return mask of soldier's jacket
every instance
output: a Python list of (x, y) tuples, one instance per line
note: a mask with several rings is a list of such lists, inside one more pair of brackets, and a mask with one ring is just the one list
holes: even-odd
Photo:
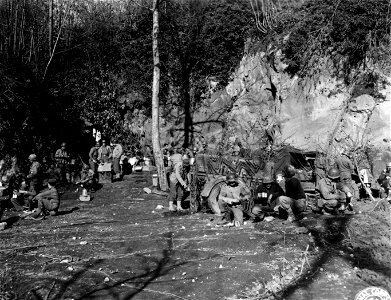
[(38, 178), (41, 172), (41, 166), (39, 162), (35, 161), (34, 161), (31, 166), (30, 169), (30, 173), (29, 171), (30, 178)]
[(52, 202), (56, 202), (59, 203), (59, 198), (58, 193), (55, 187), (51, 187), (40, 193), (35, 197), (40, 198), (45, 198), (52, 201)]
[(251, 192), (247, 186), (243, 184), (239, 183), (236, 187), (232, 187), (227, 184), (225, 184), (221, 187), (220, 194), (222, 196), (235, 199), (238, 200), (247, 200), (251, 196)]

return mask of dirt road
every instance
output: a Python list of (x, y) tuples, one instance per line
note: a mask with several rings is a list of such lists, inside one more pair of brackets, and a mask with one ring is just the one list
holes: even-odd
[[(357, 277), (354, 260), (346, 249), (325, 245), (314, 232), (323, 232), (333, 224), (343, 226), (343, 219), (337, 219), (332, 222), (323, 217), (308, 216), (304, 221), (303, 233), (296, 233), (298, 226), (275, 219), (271, 223), (264, 222), (239, 228), (217, 227), (212, 214), (168, 213), (166, 199), (159, 195), (144, 193), (142, 189), (151, 184), (149, 174), (137, 174), (131, 176), (125, 181), (107, 184), (94, 194), (92, 202), (79, 202), (76, 194), (69, 191), (61, 197), (61, 215), (40, 221), (18, 219), (15, 212), (7, 212), (9, 228), (0, 233), (0, 262), (3, 266), (0, 288), (16, 293), (18, 299), (225, 299), (247, 298), (256, 295), (265, 297), (282, 290), (285, 299), (353, 299), (358, 290), (370, 285)], [(156, 209), (157, 205), (164, 205), (165, 209)]]

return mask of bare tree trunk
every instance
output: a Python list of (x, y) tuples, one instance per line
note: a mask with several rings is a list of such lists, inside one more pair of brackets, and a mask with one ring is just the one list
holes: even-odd
[(48, 29), (48, 41), (49, 53), (49, 57), (51, 56), (52, 52), (52, 44), (53, 38), (52, 40), (53, 28), (53, 0), (49, 0), (49, 12)]
[(160, 143), (159, 118), (159, 99), (160, 77), (160, 60), (158, 44), (159, 24), (159, 8), (160, 0), (153, 0), (153, 26), (152, 35), (153, 57), (154, 68), (153, 75), (152, 98), (152, 142), (154, 155), (158, 173), (160, 186), (161, 190), (166, 191), (167, 189), (167, 181), (163, 158)]

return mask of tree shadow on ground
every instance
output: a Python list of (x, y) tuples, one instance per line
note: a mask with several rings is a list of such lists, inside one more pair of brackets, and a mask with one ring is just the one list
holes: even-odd
[[(172, 270), (190, 263), (189, 261), (179, 261), (174, 257), (181, 249), (175, 249), (174, 240), (174, 234), (177, 238), (175, 229), (167, 232), (163, 233), (163, 237), (166, 242), (166, 247), (162, 251), (160, 257), (153, 257), (148, 255), (136, 254), (132, 257), (136, 259), (141, 259), (143, 270), (140, 274), (117, 280), (110, 278), (109, 282), (93, 286), (91, 290), (84, 292), (79, 291), (78, 295), (72, 295), (72, 298), (80, 300), (83, 299), (114, 299), (129, 300), (133, 298), (144, 291), (152, 292), (160, 294), (165, 297), (171, 297), (175, 298), (176, 295), (162, 291), (153, 291), (148, 289), (149, 285), (159, 278), (169, 274)], [(93, 269), (99, 265), (105, 263), (106, 259), (97, 259), (87, 265), (80, 270), (67, 280), (53, 279), (56, 286), (51, 296), (46, 295), (43, 299), (38, 293), (33, 294), (35, 298), (39, 300), (48, 299), (62, 299), (67, 291), (71, 286), (76, 287), (77, 283), (82, 281), (86, 272), (97, 272)], [(212, 259), (220, 254), (216, 254), (200, 259), (200, 261)], [(175, 220), (171, 219), (169, 228), (175, 228)], [(123, 291), (123, 286), (131, 290), (127, 292)]]
[[(358, 266), (383, 275), (387, 277), (391, 277), (391, 268), (386, 267), (378, 262), (372, 252), (367, 248), (357, 248), (353, 249), (350, 243), (344, 243), (347, 237), (343, 234), (347, 232), (347, 226), (353, 215), (343, 215), (345, 216), (326, 217), (324, 220), (324, 226), (320, 231), (304, 222), (300, 222), (301, 225), (307, 228), (314, 238), (315, 244), (320, 250), (320, 255), (313, 261), (308, 269), (289, 285), (279, 292), (277, 296), (285, 299), (292, 295), (298, 289), (309, 287), (317, 278), (320, 272), (320, 268), (324, 267), (328, 261), (334, 257), (342, 258), (353, 266)], [(344, 253), (350, 253), (355, 255), (341, 255), (341, 250)]]
[(73, 208), (65, 210), (62, 210), (58, 211), (57, 216), (66, 215), (78, 210), (79, 210), (79, 207), (73, 207)]
[(6, 222), (7, 224), (6, 228), (11, 228), (13, 224), (17, 223), (21, 218), (18, 216), (12, 216), (4, 220), (2, 220), (2, 222)]

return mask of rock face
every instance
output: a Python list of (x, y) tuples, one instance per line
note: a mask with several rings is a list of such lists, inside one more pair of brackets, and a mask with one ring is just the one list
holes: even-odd
[[(320, 62), (318, 70), (311, 77), (301, 78), (289, 75), (285, 70), (287, 66), (283, 62), (280, 51), (274, 51), (272, 56), (262, 52), (245, 55), (227, 87), (215, 93), (193, 114), (193, 143), (203, 138), (211, 149), (221, 146), (228, 153), (235, 142), (241, 142), (244, 147), (253, 150), (287, 144), (303, 150), (321, 150), (334, 155), (347, 146), (349, 149), (370, 148), (377, 158), (381, 157), (379, 165), (383, 165), (388, 156), (383, 154), (391, 149), (391, 77), (380, 76), (379, 86), (375, 86), (370, 95), (365, 88), (362, 93), (354, 92), (355, 87), (347, 86), (333, 75), (333, 67), (327, 58)], [(183, 122), (167, 121), (162, 129), (165, 142), (179, 142), (183, 134)], [(177, 128), (181, 134), (173, 132), (172, 128)]]

